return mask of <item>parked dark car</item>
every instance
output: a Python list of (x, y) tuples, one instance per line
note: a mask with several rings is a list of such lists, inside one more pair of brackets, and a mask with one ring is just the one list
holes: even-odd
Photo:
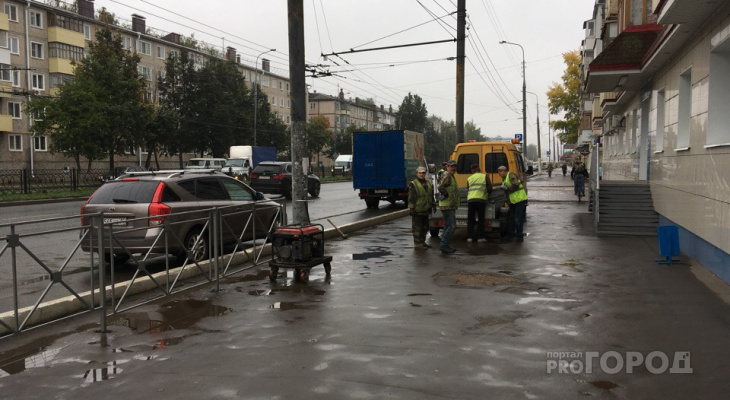
[[(280, 194), (291, 200), (292, 178), (292, 162), (260, 162), (254, 169), (250, 175), (252, 189), (265, 193)], [(319, 178), (315, 175), (310, 173), (307, 177), (307, 191), (313, 197), (319, 197), (321, 184)]]
[[(278, 222), (276, 218), (278, 203), (269, 200), (242, 182), (218, 172), (210, 171), (178, 171), (133, 172), (112, 181), (108, 181), (92, 194), (81, 210), (82, 216), (103, 212), (104, 238), (108, 238), (110, 224), (115, 235), (113, 252), (104, 251), (106, 259), (111, 259), (112, 252), (116, 264), (125, 262), (131, 254), (162, 253), (174, 254), (183, 260), (192, 252), (194, 262), (209, 258), (210, 250), (209, 235), (204, 229), (210, 209), (222, 206), (224, 224), (231, 229), (221, 229), (224, 244), (237, 242), (235, 229), (243, 230), (243, 226), (256, 227), (256, 238), (265, 238), (269, 228)], [(169, 222), (167, 236), (168, 247), (165, 249), (165, 240), (158, 238), (165, 221)], [(81, 247), (85, 251), (97, 251), (96, 245), (84, 240)], [(247, 225), (254, 203), (256, 207), (255, 223)], [(243, 237), (244, 241), (253, 239), (253, 231), (247, 231)], [(84, 225), (92, 223), (87, 219), (83, 218)], [(95, 230), (90, 238), (95, 239)]]

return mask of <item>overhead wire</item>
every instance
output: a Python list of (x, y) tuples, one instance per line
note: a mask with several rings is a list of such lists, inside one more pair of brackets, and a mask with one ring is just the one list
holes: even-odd
[[(473, 31), (476, 38), (480, 44), (482, 49), (484, 49), (484, 54), (489, 63), (492, 67), (492, 69), (503, 84), (506, 89), (508, 86), (498, 71), (484, 45), (476, 28), (470, 18), (467, 18), (471, 27), (470, 31)], [(509, 92), (516, 99), (518, 98), (511, 92)]]

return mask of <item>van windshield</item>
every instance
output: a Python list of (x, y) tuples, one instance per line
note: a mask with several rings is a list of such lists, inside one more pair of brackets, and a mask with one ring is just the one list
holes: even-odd
[(188, 161), (187, 166), (205, 166), (205, 161), (207, 160), (198, 160), (192, 159)]
[(225, 167), (243, 167), (244, 163), (244, 160), (242, 159), (231, 159), (226, 161)]
[(349, 163), (348, 161), (336, 161), (335, 164), (336, 167), (347, 167)]

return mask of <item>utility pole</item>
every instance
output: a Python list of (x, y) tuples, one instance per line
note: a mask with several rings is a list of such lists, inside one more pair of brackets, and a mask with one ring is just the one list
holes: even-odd
[(464, 89), (465, 67), (465, 36), (466, 0), (458, 0), (457, 11), (457, 42), (456, 73), (456, 123), (457, 143), (462, 143), (465, 141), (464, 132)]
[(288, 0), (289, 64), (292, 105), (291, 110), (291, 159), (293, 168), (292, 175), (292, 204), (293, 224), (309, 224), (309, 218), (307, 206), (306, 178), (309, 167), (309, 160), (306, 156), (306, 119), (307, 115), (306, 104), (305, 58), (304, 35), (303, 0)]

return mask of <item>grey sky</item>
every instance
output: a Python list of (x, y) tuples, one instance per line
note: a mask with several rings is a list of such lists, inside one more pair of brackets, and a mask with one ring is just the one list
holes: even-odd
[[(308, 63), (327, 65), (337, 76), (307, 80), (313, 90), (332, 95), (342, 88), (348, 97), (374, 98), (377, 104), (398, 106), (408, 92), (421, 95), (430, 113), (449, 121), (455, 119), (455, 62), (444, 59), (455, 56), (456, 44), (450, 43), (345, 55), (324, 60), (320, 54), (346, 51), (352, 48), (372, 48), (455, 38), (456, 0), (304, 0), (305, 16), (305, 45)], [(539, 96), (543, 152), (547, 141), (547, 116), (545, 92), (553, 82), (559, 82), (564, 68), (561, 53), (578, 49), (584, 36), (583, 21), (591, 17), (594, 0), (467, 0), (468, 32), (465, 88), (466, 92), (465, 119), (474, 122), (486, 136), (511, 136), (522, 131), (521, 112), (521, 67), (522, 53), (519, 47), (498, 44), (501, 39), (523, 45), (526, 62), (527, 90)], [(257, 55), (269, 48), (276, 48), (278, 52), (268, 54), (274, 68), (288, 71), (287, 1), (280, 0), (95, 0), (96, 9), (106, 8), (125, 21), (134, 13), (146, 16), (148, 27), (195, 37), (215, 46), (232, 46), (246, 59), (253, 61)], [(535, 143), (535, 96), (528, 94), (528, 141)], [(428, 22), (442, 16), (442, 23)], [(393, 35), (420, 24), (424, 25)]]

